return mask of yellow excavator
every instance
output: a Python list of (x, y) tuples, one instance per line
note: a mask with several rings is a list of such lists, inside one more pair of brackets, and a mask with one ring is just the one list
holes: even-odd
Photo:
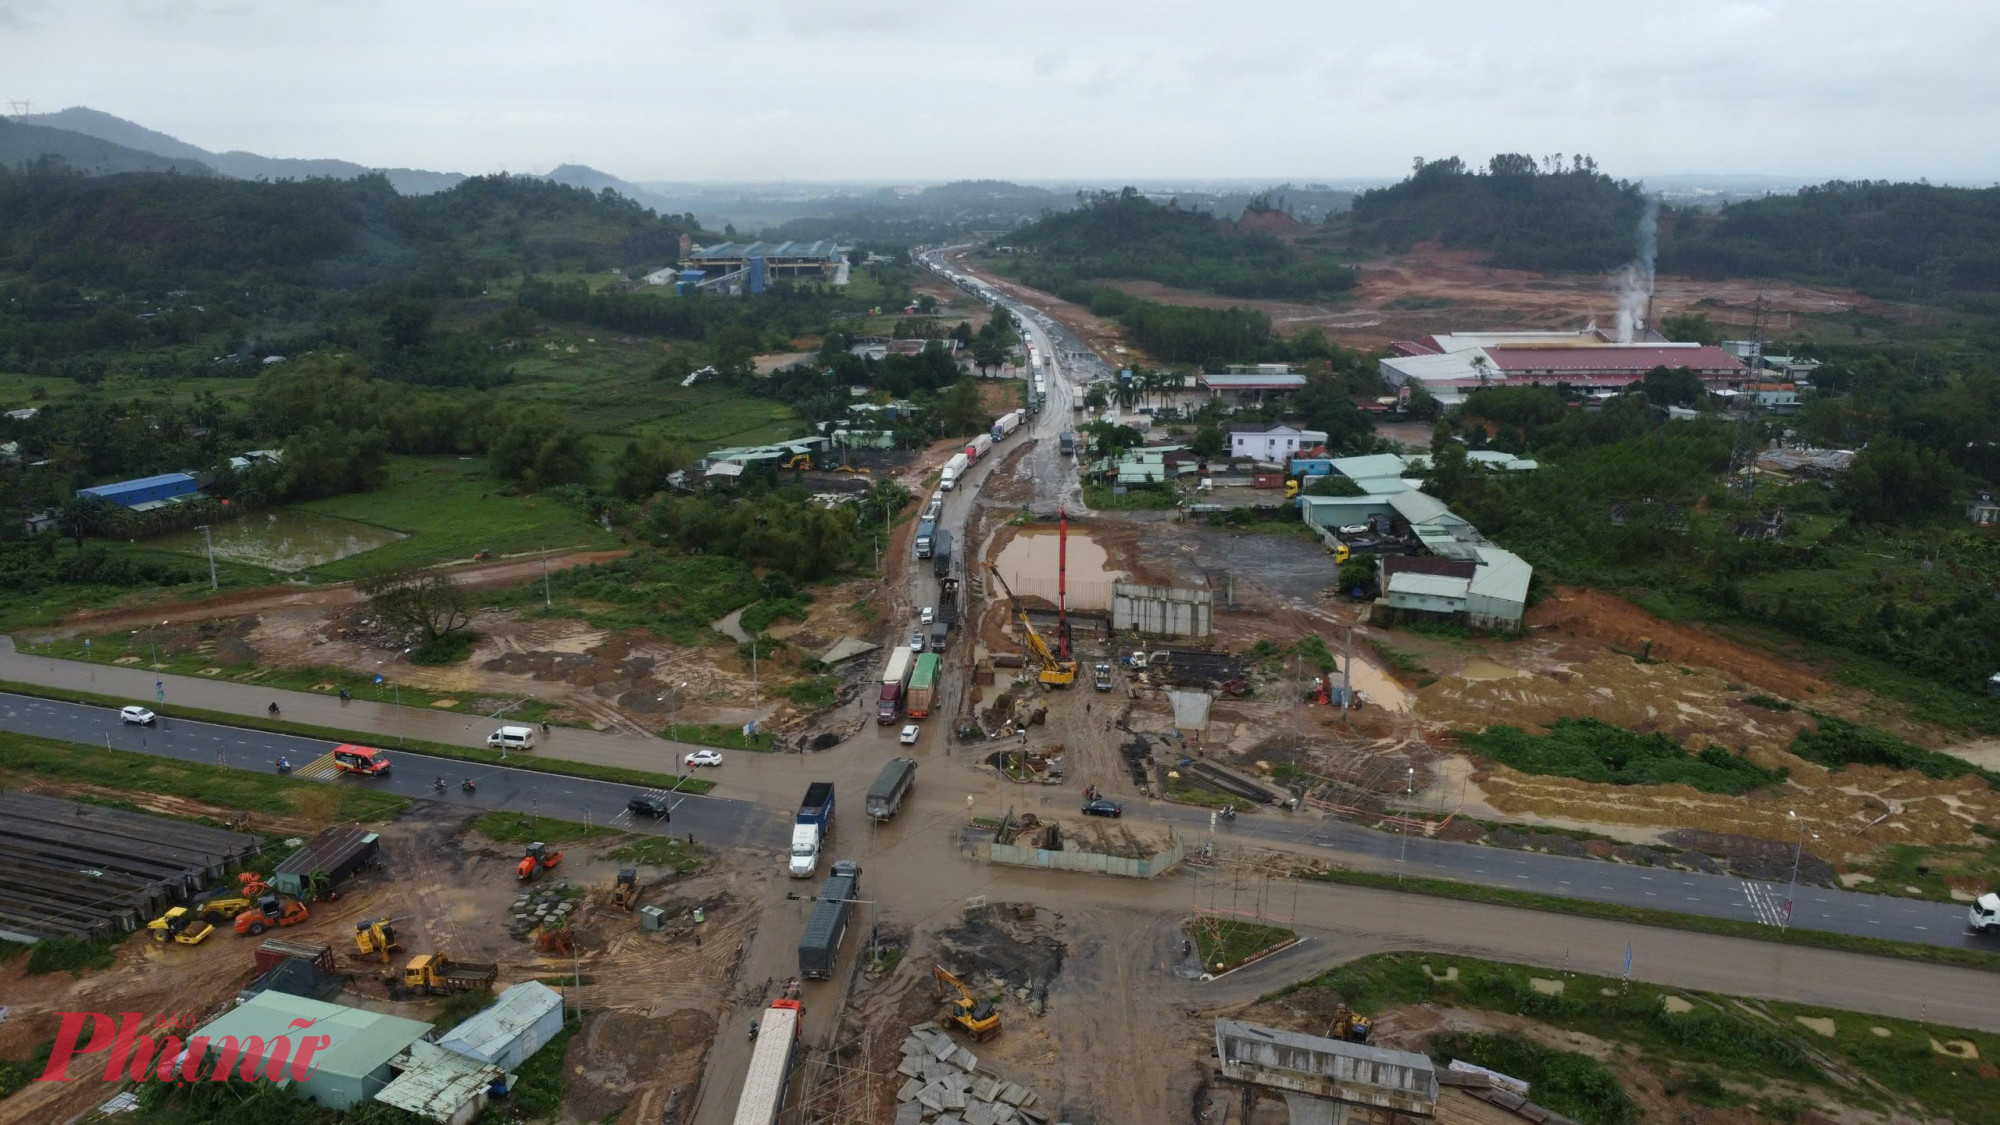
[(392, 924), (393, 919), (379, 919), (371, 921), (358, 921), (355, 927), (355, 937), (359, 956), (365, 958), (379, 957), (384, 964), (392, 964), (390, 954), (402, 948)]
[(612, 901), (614, 907), (628, 912), (633, 909), (639, 896), (639, 889), (636, 868), (624, 868), (617, 872)]
[(1001, 1031), (1001, 1018), (989, 1001), (975, 999), (961, 979), (942, 966), (934, 966), (935, 996), (946, 1005), (948, 1020), (962, 1029), (975, 1041), (986, 1041)]
[(1043, 685), (1054, 687), (1067, 687), (1074, 684), (1079, 665), (1077, 660), (1060, 660), (1044, 641), (1033, 625), (1020, 600), (1012, 591), (996, 567), (989, 564), (988, 568), (1006, 596), (1017, 618), (1023, 626), (1027, 645), (1041, 663), (1038, 679)]

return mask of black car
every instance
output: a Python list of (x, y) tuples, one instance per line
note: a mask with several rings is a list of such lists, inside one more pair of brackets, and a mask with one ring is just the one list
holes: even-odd
[(1086, 802), (1082, 808), (1082, 813), (1086, 815), (1118, 818), (1122, 816), (1122, 807), (1116, 802), (1106, 799), (1097, 799)]
[(632, 797), (628, 802), (628, 810), (637, 815), (651, 816), (663, 820), (670, 820), (670, 801), (665, 796), (649, 794)]

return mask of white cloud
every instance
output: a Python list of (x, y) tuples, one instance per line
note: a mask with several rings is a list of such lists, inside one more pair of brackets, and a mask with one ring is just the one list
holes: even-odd
[(1297, 177), (1401, 174), (1412, 155), (1458, 154), (1477, 164), (1493, 151), (1592, 152), (1610, 172), (1737, 171), (1989, 181), (2000, 175), (2000, 152), (1975, 138), (2000, 135), (2000, 7), (1968, 0), (1915, 0), (1888, 8), (1873, 0), (1690, 0), (1664, 9), (1567, 0), (1416, 0), (1383, 7), (1318, 0), (1021, 0), (1008, 6), (912, 5), (902, 0), (612, 0), (562, 7), (453, 0), (309, 0), (287, 4), (0, 0), (0, 98), (33, 98), (38, 108), (88, 104), (207, 147), (469, 171), (542, 168), (573, 159), (631, 178), (939, 179), (971, 174), (1030, 179), (1186, 176)]

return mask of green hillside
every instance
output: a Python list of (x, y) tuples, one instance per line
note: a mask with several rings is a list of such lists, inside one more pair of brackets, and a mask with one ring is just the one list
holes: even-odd
[(1494, 264), (1520, 269), (1595, 270), (1614, 268), (1635, 256), (1635, 230), (1645, 205), (1640, 185), (1603, 175), (1588, 157), (1578, 156), (1571, 164), (1544, 166), (1525, 154), (1494, 155), (1485, 170), (1474, 169), (1455, 157), (1419, 163), (1408, 180), (1359, 194), (1348, 214), (1330, 220), (1355, 246), (1402, 251), (1417, 243), (1436, 241), (1450, 247), (1489, 251)]
[(155, 155), (68, 130), (15, 122), (0, 117), (0, 169), (21, 168), (48, 157), (86, 175), (95, 176), (133, 172), (170, 172), (193, 176), (215, 177), (216, 171), (197, 161)]
[(1129, 187), (1118, 193), (1105, 192), (1083, 197), (1083, 205), (1069, 212), (1047, 214), (999, 240), (1024, 253), (1019, 270), (1024, 283), (1058, 293), (1080, 281), (1095, 279), (1153, 280), (1169, 285), (1244, 298), (1305, 298), (1339, 292), (1354, 286), (1354, 272), (1330, 258), (1316, 257), (1264, 232), (1234, 230), (1210, 212), (1183, 209), (1175, 202), (1156, 204)]
[(1729, 204), (1713, 215), (1681, 212), (1663, 233), (1661, 267), (1672, 271), (1707, 276), (1789, 275), (1830, 280), (1862, 288), (1896, 286), (1905, 297), (1913, 281), (1921, 288), (2000, 290), (2000, 188), (1964, 189), (1920, 183), (1832, 182), (1791, 194)]

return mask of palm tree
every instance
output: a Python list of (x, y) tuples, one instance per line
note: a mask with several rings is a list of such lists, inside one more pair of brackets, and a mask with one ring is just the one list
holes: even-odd
[(1134, 378), (1118, 381), (1112, 393), (1121, 409), (1130, 408), (1140, 399), (1141, 391), (1138, 385), (1139, 377), (1135, 374)]
[(1105, 383), (1093, 383), (1085, 390), (1084, 403), (1087, 409), (1094, 411), (1100, 411), (1109, 404), (1110, 397)]

